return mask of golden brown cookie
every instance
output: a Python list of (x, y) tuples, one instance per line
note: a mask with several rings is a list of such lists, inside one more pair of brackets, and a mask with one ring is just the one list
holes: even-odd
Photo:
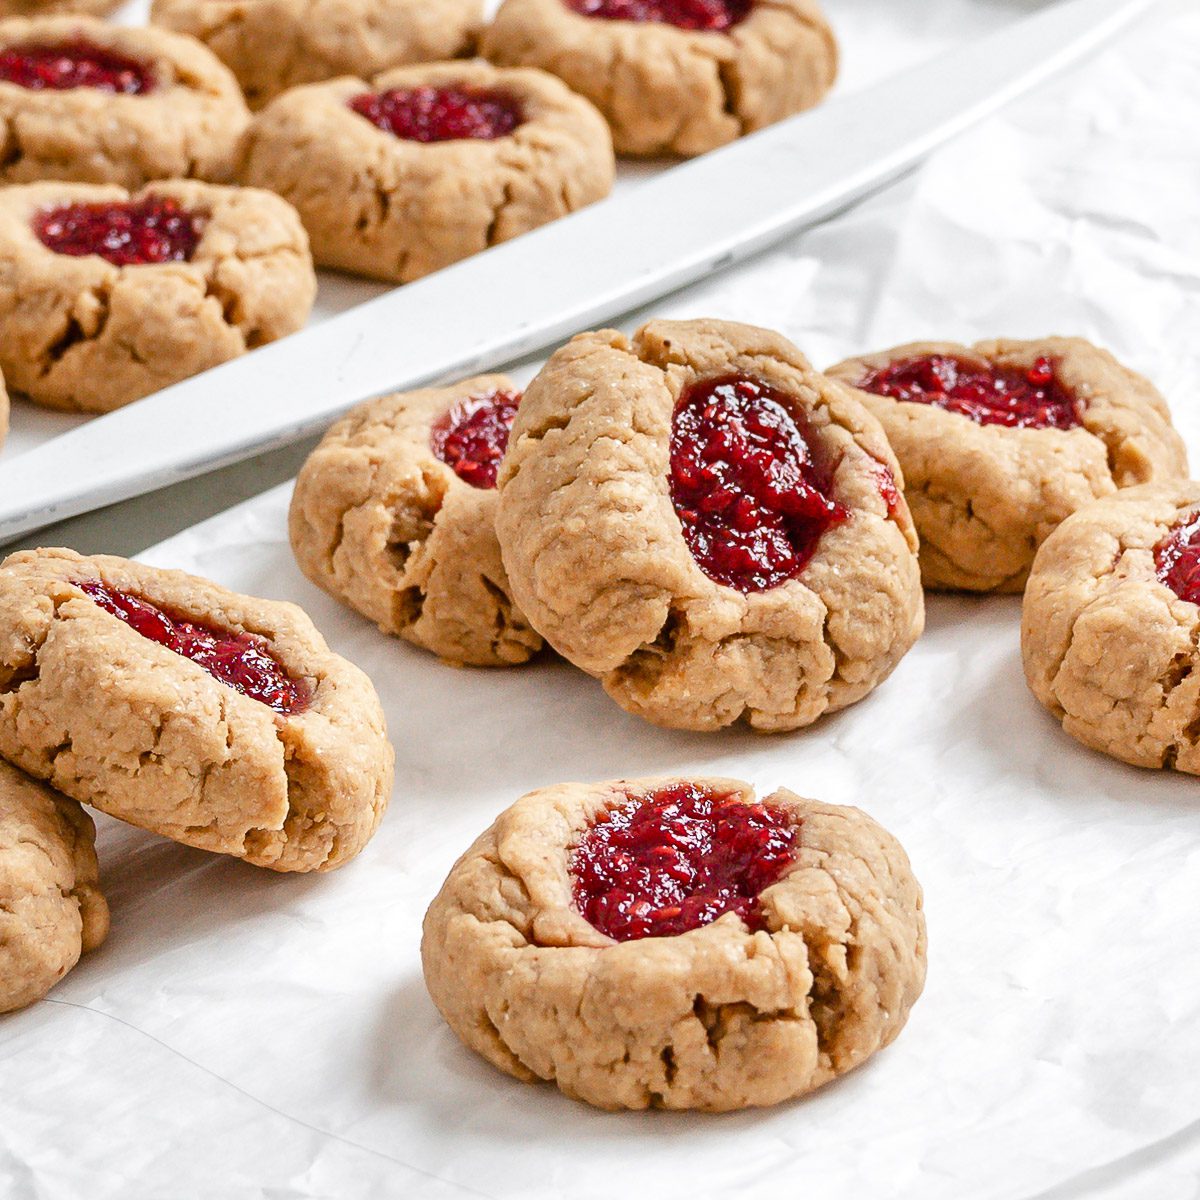
[(85, 557), (61, 548), (16, 553), (0, 564), (0, 755), (77, 800), (174, 840), (282, 871), (329, 870), (359, 853), (379, 824), (390, 794), (394, 761), (379, 701), (367, 676), (331, 651), (304, 613), (294, 605), (238, 595), (204, 579), (108, 556)]
[(182, 181), (151, 184), (133, 196), (116, 186), (45, 182), (0, 190), (0, 364), (14, 389), (48, 407), (107, 412), (303, 327), (315, 298), (316, 280), (304, 230), (295, 212), (281, 198), (264, 191)]
[(900, 843), (859, 809), (822, 804), (781, 789), (759, 802), (750, 786), (735, 780), (695, 778), (565, 784), (532, 792), (505, 811), (457, 862), (425, 917), (422, 957), (429, 994), (452, 1029), (466, 1045), (517, 1079), (553, 1081), (565, 1094), (604, 1108), (726, 1110), (774, 1104), (807, 1093), (858, 1066), (897, 1037), (924, 985), (926, 942), (921, 892)]
[(377, 77), (370, 85), (350, 77), (294, 89), (273, 101), (254, 118), (245, 143), (242, 181), (273, 189), (295, 204), (308, 230), (318, 264), (404, 283), (550, 221), (608, 195), (615, 166), (608, 131), (597, 111), (553, 77), (534, 70), (502, 71), (478, 61), (400, 68)]
[(968, 347), (950, 343), (915, 343), (840, 363), (827, 374), (852, 387), (882, 423), (904, 471), (906, 494), (921, 542), (920, 559), (924, 585), (934, 589), (997, 592), (1022, 592), (1037, 547), (1066, 516), (1092, 499), (1135, 484), (1186, 476), (1186, 452), (1162, 397), (1148, 380), (1118, 363), (1110, 354), (1078, 338), (1052, 338), (1029, 341), (995, 340)]
[(289, 514), (289, 537), (298, 563), (308, 579), (376, 622), (384, 632), (401, 636), (454, 664), (509, 665), (526, 662), (542, 644), (511, 599), (495, 533), (495, 477), (520, 396), (506, 377), (495, 375), (471, 378), (453, 386), (391, 395), (364, 404), (333, 426), (309, 458), (298, 476)]
[(1173, 768), (1200, 775), (1200, 482), (1180, 481), (1130, 488), (1089, 504), (1065, 520), (1045, 541), (1036, 557), (1023, 600), (1022, 651), (1026, 679), (1033, 693), (1062, 723), (1065, 731), (1086, 745), (1136, 766)]
[(580, 335), (555, 354), (527, 389), (500, 474), (497, 531), (514, 599), (547, 642), (576, 665), (600, 678), (609, 694), (628, 710), (665, 726), (704, 730), (743, 720), (763, 731), (791, 730), (861, 699), (887, 676), (921, 633), (924, 616), (914, 534), (894, 457), (878, 423), (849, 391), (817, 374), (791, 342), (768, 330), (718, 321), (652, 321), (629, 340), (613, 330)]
[(99, 17), (107, 16), (122, 5), (125, 0), (0, 0), (0, 19), (12, 16), (29, 17), (47, 14), (81, 14)]
[(500, 65), (538, 67), (560, 76), (572, 89), (594, 102), (609, 121), (617, 153), (631, 155), (697, 155), (817, 104), (830, 88), (836, 75), (838, 55), (835, 38), (815, 0), (506, 0), (480, 41), (483, 55)]
[(287, 88), (346, 75), (370, 76), (406, 64), (456, 58), (468, 50), (481, 20), (480, 0), (253, 0), (154, 0), (150, 18), (155, 24), (194, 37), (207, 45), (235, 74), (252, 109), (259, 108)]
[(235, 149), (250, 116), (234, 77), (207, 48), (189, 38), (160, 29), (121, 27), (91, 17), (63, 15), (0, 20), (0, 120), (5, 133), (0, 162), (0, 183), (23, 183), (41, 180), (74, 180), (136, 188), (154, 179), (187, 177), (222, 182), (231, 177)]
[(81, 954), (100, 946), (108, 933), (109, 911), (100, 889), (93, 822), (79, 805), (0, 761), (0, 1013), (16, 1010), (44, 997), (76, 964)]

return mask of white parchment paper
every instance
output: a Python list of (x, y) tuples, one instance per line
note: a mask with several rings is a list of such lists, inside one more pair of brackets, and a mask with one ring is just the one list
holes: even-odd
[[(381, 832), (358, 860), (330, 877), (278, 877), (101, 819), (100, 854), (113, 915), (112, 937), (41, 1004), (0, 1021), (0, 1196), (17, 1200), (372, 1197), (608, 1198), (801, 1197), (944, 1200), (1180, 1200), (1200, 1194), (1200, 797), (1195, 779), (1130, 769), (1075, 745), (1026, 693), (1018, 661), (1018, 600), (930, 599), (927, 632), (888, 682), (860, 705), (793, 736), (686, 735), (656, 730), (621, 712), (593, 682), (558, 662), (509, 671), (450, 670), (345, 611), (301, 578), (286, 546), (282, 488), (154, 548), (147, 561), (197, 571), (239, 590), (303, 603), (335, 648), (368, 670), (383, 697), (398, 758), (396, 793)], [(900, 836), (926, 889), (930, 934), (929, 986), (900, 1039), (867, 1066), (804, 1102), (729, 1117), (602, 1113), (503, 1076), (461, 1048), (424, 995), (417, 951), (421, 916), (454, 859), (499, 810), (528, 789), (553, 782), (696, 769), (862, 806)], [(1193, 0), (1167, 0), (1117, 47), (943, 151), (901, 187), (759, 259), (655, 307), (669, 316), (715, 315), (784, 329), (819, 363), (912, 337), (1074, 332), (1097, 339), (1159, 382), (1197, 456), (1200, 452), (1200, 14)], [(1012, 19), (1023, 3), (898, 4), (915, 39), (936, 35), (937, 18)], [(830, 3), (843, 24), (887, 20), (882, 3)]]

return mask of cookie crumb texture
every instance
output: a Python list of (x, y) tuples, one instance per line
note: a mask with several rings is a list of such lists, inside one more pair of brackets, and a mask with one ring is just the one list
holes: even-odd
[[(771, 331), (719, 321), (652, 321), (629, 340), (613, 330), (580, 335), (556, 353), (530, 385), (518, 413), (501, 472), (497, 531), (514, 599), (543, 637), (564, 657), (600, 678), (609, 694), (626, 709), (664, 726), (708, 731), (742, 720), (765, 731), (795, 729), (862, 698), (886, 677), (918, 637), (925, 621), (914, 534), (907, 508), (895, 489), (900, 470), (878, 423), (849, 392), (815, 372), (795, 347)], [(815, 460), (828, 468), (827, 495), (845, 514), (790, 563), (798, 573), (762, 590), (741, 591), (710, 578), (690, 550), (671, 494), (672, 426), (680, 399), (692, 385), (734, 375), (757, 380), (772, 392), (791, 398)]]
[(921, 893), (903, 850), (893, 837), (858, 809), (821, 804), (780, 789), (761, 803), (790, 814), (801, 832), (792, 865), (760, 894), (762, 929), (752, 932), (735, 912), (677, 935), (615, 942), (592, 926), (575, 906), (569, 857), (585, 830), (613, 808), (667, 786), (702, 786), (755, 804), (752, 788), (735, 780), (703, 779), (566, 784), (530, 793), (501, 815), (456, 864), (425, 917), (422, 954), (426, 982), (434, 1002), (458, 1038), (497, 1067), (521, 1079), (553, 1081), (565, 1094), (603, 1108), (728, 1110), (774, 1104), (805, 1094), (859, 1065), (898, 1036), (924, 984), (926, 940)]
[[(14, 553), (0, 567), (0, 755), (66, 794), (131, 823), (202, 849), (228, 854), (280, 871), (329, 870), (359, 853), (381, 820), (392, 786), (393, 760), (380, 703), (366, 675), (330, 651), (305, 614), (294, 605), (242, 596), (199, 578), (107, 556), (84, 557), (65, 549)], [(114, 592), (146, 598), (159, 608), (208, 628), (259, 639), (292, 679), (304, 681), (312, 700), (304, 710), (285, 716), (219, 682), (199, 664), (150, 639), (90, 599), (79, 583), (98, 579)]]
[[(254, 118), (244, 145), (241, 180), (276, 191), (295, 205), (308, 230), (318, 264), (395, 282), (409, 281), (537, 227), (608, 195), (615, 171), (610, 135), (598, 111), (552, 76), (533, 70), (500, 70), (480, 61), (400, 68), (367, 82), (345, 78), (295, 89), (274, 100)], [(403, 138), (382, 129), (351, 107), (351, 102), (373, 93), (449, 87), (505, 94), (516, 103), (524, 119), (506, 136), (429, 142)]]
[(232, 178), (236, 148), (250, 116), (235, 79), (210, 51), (190, 38), (159, 29), (121, 27), (83, 16), (41, 16), (0, 21), (0, 49), (85, 43), (142, 62), (154, 77), (154, 87), (141, 94), (116, 94), (93, 87), (36, 90), (0, 81), (0, 132), (4, 138), (0, 158), (0, 182), (13, 183), (53, 180), (112, 183), (134, 190), (155, 179), (193, 178), (225, 183)]
[[(1048, 402), (1024, 406), (1035, 416), (1044, 407), (1044, 419), (1021, 427), (1023, 410), (1008, 412), (993, 398), (976, 404), (966, 388), (962, 399), (949, 398), (950, 408), (859, 390), (857, 394), (882, 423), (904, 471), (906, 495), (920, 539), (920, 561), (924, 586), (939, 590), (1014, 593), (1023, 591), (1037, 548), (1068, 515), (1094, 499), (1140, 483), (1181, 478), (1187, 474), (1186, 451), (1163, 398), (1148, 380), (1121, 365), (1111, 354), (1081, 339), (1056, 337), (1029, 341), (991, 340), (968, 347), (952, 343), (917, 343), (842, 362), (827, 372), (845, 385), (903, 392), (903, 387), (887, 387), (888, 368), (897, 363), (942, 357), (987, 374), (996, 369), (1018, 380), (1033, 373)], [(965, 410), (974, 408), (987, 420), (973, 419)], [(1063, 403), (1068, 395), (1079, 403), (1076, 410)], [(1053, 379), (1043, 380), (1048, 365)]]
[(256, 0), (251, 5), (238, 0), (154, 0), (150, 19), (158, 25), (196, 38), (207, 45), (236, 76), (252, 109), (257, 109), (288, 88), (348, 75), (371, 76), (399, 66), (457, 58), (469, 49), (483, 17), (479, 0)]
[(755, 0), (748, 15), (717, 32), (710, 29), (688, 29), (666, 21), (609, 19), (602, 15), (586, 15), (561, 0), (506, 0), (481, 38), (481, 54), (502, 66), (538, 67), (559, 76), (575, 91), (591, 100), (608, 119), (617, 153), (637, 156), (698, 155), (817, 104), (836, 78), (838, 53), (834, 35), (815, 0)]
[[(45, 182), (0, 190), (0, 364), (13, 389), (48, 407), (93, 412), (110, 411), (303, 327), (316, 294), (316, 279), (306, 235), (297, 215), (282, 199), (264, 191), (180, 181), (154, 184), (133, 195), (115, 186)], [(184, 238), (185, 261), (113, 263), (99, 254), (85, 254), (81, 238), (108, 234), (109, 256), (130, 259), (157, 246), (169, 228), (136, 228), (128, 213), (161, 209), (165, 205), (194, 219), (197, 238)], [(60, 229), (73, 206), (93, 207), (94, 219)], [(55, 233), (65, 239), (64, 253), (54, 252)], [(120, 220), (105, 222), (106, 208)]]
[(449, 416), (483, 396), (512, 393), (512, 383), (503, 376), (479, 376), (450, 387), (397, 394), (364, 404), (332, 427), (309, 458), (298, 476), (289, 514), (290, 541), (299, 566), (311, 581), (377, 623), (384, 632), (403, 637), (454, 664), (497, 666), (525, 663), (543, 644), (513, 600), (494, 531), (496, 492), (473, 485), (435, 447)]
[(74, 967), (81, 955), (103, 943), (109, 928), (109, 909), (100, 890), (93, 821), (76, 803), (0, 761), (0, 1012), (13, 1011), (41, 999)]
[(1194, 560), (1194, 528), (1200, 508), (1200, 482), (1186, 481), (1130, 488), (1086, 506), (1065, 520), (1039, 549), (1025, 593), (1022, 618), (1022, 654), (1027, 684), (1041, 703), (1062, 722), (1064, 730), (1084, 744), (1133, 765), (1200, 773), (1200, 606), (1185, 597), (1190, 591), (1185, 557)]

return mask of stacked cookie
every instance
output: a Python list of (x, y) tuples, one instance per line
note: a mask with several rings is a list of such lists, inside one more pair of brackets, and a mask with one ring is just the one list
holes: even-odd
[[(1193, 680), (1200, 615), (1200, 489), (1183, 481), (1187, 459), (1163, 399), (1148, 381), (1081, 339), (913, 344), (842, 363), (821, 375), (779, 334), (720, 321), (650, 322), (629, 338), (610, 330), (580, 335), (553, 355), (522, 395), (499, 375), (375, 401), (336, 424), (304, 466), (293, 496), (289, 525), (296, 558), (309, 578), (380, 625), (456, 664), (507, 665), (528, 661), (543, 641), (597, 679), (624, 709), (667, 727), (710, 731), (740, 721), (765, 732), (797, 729), (864, 697), (888, 676), (923, 630), (923, 588), (987, 593), (1026, 591), (1023, 643), (1030, 686), (1080, 739), (1131, 761), (1199, 771), (1200, 685)], [(422, 952), (428, 990), (454, 1032), (470, 1047), (517, 1078), (553, 1080), (566, 1093), (602, 1107), (730, 1109), (794, 1098), (859, 1064), (897, 1035), (924, 982), (922, 897), (900, 846), (865, 815), (778, 792), (761, 802), (739, 781), (685, 778), (552, 787), (526, 796), (498, 818), (457, 863), (425, 918)]]
[(33, 870), (22, 838), (0, 838), (0, 891), (15, 926), (3, 947), (22, 964), (1, 977), (0, 1010), (34, 999), (72, 965), (79, 952), (104, 936), (103, 901), (97, 897), (93, 830), (80, 802), (177, 841), (278, 871), (328, 871), (356, 856), (375, 831), (391, 794), (393, 758), (375, 688), (361, 671), (330, 651), (312, 623), (297, 607), (235, 594), (203, 579), (106, 556), (84, 557), (63, 549), (12, 554), (0, 567), (0, 756), (10, 765), (0, 772), (0, 809), (32, 828), (46, 855)]

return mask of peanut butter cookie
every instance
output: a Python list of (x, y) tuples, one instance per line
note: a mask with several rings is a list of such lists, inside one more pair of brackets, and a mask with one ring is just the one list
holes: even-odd
[(924, 616), (914, 534), (896, 461), (879, 424), (849, 391), (819, 375), (786, 339), (770, 331), (718, 321), (652, 321), (629, 340), (613, 330), (580, 335), (553, 356), (526, 391), (501, 470), (497, 531), (514, 599), (541, 635), (564, 657), (596, 676), (621, 706), (661, 725), (702, 731), (741, 720), (766, 731), (795, 729), (862, 698), (885, 678), (920, 635)]
[(290, 539), (297, 562), (310, 580), (376, 622), (384, 632), (403, 637), (454, 664), (509, 665), (524, 662), (540, 648), (541, 641), (512, 602), (494, 530), (496, 473), (520, 397), (504, 376), (479, 376), (452, 386), (387, 396), (361, 406), (332, 427), (299, 472), (289, 514)]
[(1065, 731), (1088, 746), (1136, 766), (1169, 768), (1200, 775), (1200, 540), (1200, 482), (1182, 481), (1133, 487), (1087, 505), (1068, 518), (1046, 539), (1035, 559), (1023, 602), (1022, 651), (1026, 678), (1033, 693), (1062, 722)]
[(63, 15), (0, 20), (0, 125), (5, 133), (0, 153), (0, 182), (13, 184), (52, 179), (116, 184), (133, 189), (155, 179), (194, 177), (222, 183), (231, 177), (234, 153), (250, 115), (234, 77), (209, 50), (192, 39), (160, 29), (122, 27), (89, 17)]
[(499, 70), (479, 61), (400, 68), (377, 77), (370, 85), (350, 77), (294, 89), (275, 99), (255, 117), (246, 139), (242, 181), (270, 188), (290, 200), (301, 214), (319, 264), (381, 279), (405, 283), (607, 196), (613, 182), (614, 164), (608, 129), (593, 107), (552, 76), (533, 70)]
[(728, 1110), (773, 1104), (805, 1094), (862, 1064), (899, 1034), (924, 984), (926, 941), (921, 892), (899, 842), (858, 809), (821, 804), (782, 789), (757, 802), (751, 787), (737, 780), (700, 778), (561, 785), (532, 792), (507, 809), (458, 861), (426, 915), (421, 954), (429, 993), (451, 1028), (467, 1046), (519, 1080), (551, 1080), (566, 1094), (603, 1108)]
[(506, 0), (481, 40), (481, 53), (500, 65), (538, 67), (558, 75), (575, 91), (593, 101), (609, 121), (617, 153), (638, 156), (699, 154), (817, 104), (830, 88), (836, 75), (838, 54), (834, 35), (814, 0)]
[(116, 186), (45, 182), (0, 190), (0, 363), (13, 388), (46, 407), (107, 412), (303, 327), (315, 298), (316, 280), (305, 232), (295, 212), (281, 198), (264, 191), (184, 181), (151, 184), (133, 196)]
[(257, 109), (286, 89), (343, 75), (370, 76), (401, 65), (456, 58), (468, 50), (481, 20), (480, 0), (253, 0), (154, 0), (150, 18), (155, 24), (196, 38), (205, 44), (234, 72), (252, 109)]
[(124, 0), (0, 0), (0, 18), (13, 16), (28, 17), (49, 14), (60, 14), (69, 13), (103, 17), (108, 15), (121, 6)]
[(393, 759), (378, 698), (365, 674), (330, 651), (308, 618), (294, 605), (241, 596), (197, 577), (106, 556), (83, 557), (69, 550), (46, 549), (13, 554), (0, 567), (0, 755), (77, 800), (175, 840), (281, 871), (329, 870), (356, 856), (373, 834), (391, 794)]
[(109, 909), (100, 890), (93, 820), (74, 802), (0, 761), (0, 1013), (19, 1009), (43, 997), (75, 966), (81, 954), (98, 946), (108, 934)]
[(970, 348), (952, 343), (917, 343), (843, 362), (827, 373), (858, 390), (860, 398), (882, 422), (905, 474), (906, 493), (921, 542), (920, 559), (924, 585), (932, 589), (1021, 593), (1038, 546), (1066, 516), (1094, 498), (1147, 481), (1180, 478), (1187, 474), (1186, 452), (1161, 395), (1147, 379), (1122, 366), (1110, 354), (1078, 338), (1055, 338), (1028, 341), (992, 340)]

